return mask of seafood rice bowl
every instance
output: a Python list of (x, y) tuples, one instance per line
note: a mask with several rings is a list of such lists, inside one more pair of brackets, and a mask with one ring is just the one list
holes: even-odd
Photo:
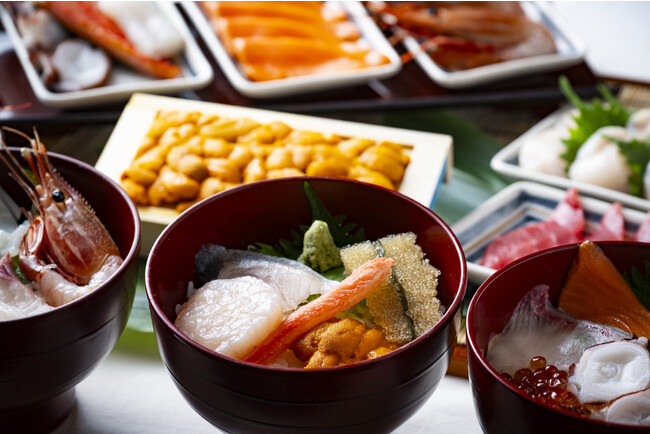
[(469, 375), (479, 422), (485, 432), (513, 432), (544, 433), (556, 431), (568, 432), (615, 433), (647, 432), (650, 421), (650, 355), (648, 343), (650, 332), (650, 315), (647, 283), (650, 276), (650, 244), (630, 241), (586, 242), (548, 249), (522, 258), (497, 271), (479, 288), (468, 309), (467, 326)]
[[(396, 192), (361, 182), (333, 178), (299, 177), (263, 181), (234, 188), (194, 205), (164, 230), (154, 245), (146, 267), (145, 281), (159, 350), (165, 364), (184, 398), (203, 418), (227, 432), (389, 432), (404, 422), (428, 399), (447, 370), (456, 333), (453, 320), (464, 295), (467, 276), (462, 248), (451, 231), (431, 210)], [(393, 317), (387, 300), (401, 290)], [(341, 228), (348, 238), (339, 241)]]
[[(2, 195), (0, 218), (0, 250), (3, 254), (0, 263), (0, 411), (0, 424), (6, 432), (48, 433), (65, 419), (75, 404), (74, 386), (86, 377), (111, 350), (125, 327), (135, 294), (140, 236), (140, 223), (135, 205), (119, 186), (87, 164), (62, 155), (47, 153), (37, 136), (31, 150), (3, 147), (0, 151), (0, 188)], [(77, 255), (72, 255), (68, 241), (73, 240)], [(26, 168), (35, 175), (25, 178)], [(92, 235), (74, 238), (83, 233)]]

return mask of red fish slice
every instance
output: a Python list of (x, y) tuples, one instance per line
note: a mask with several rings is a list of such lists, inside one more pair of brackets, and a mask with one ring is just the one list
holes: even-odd
[(578, 200), (577, 189), (573, 188), (568, 190), (564, 200), (556, 207), (550, 220), (523, 226), (498, 237), (489, 244), (479, 264), (494, 269), (498, 269), (521, 257), (544, 249), (566, 244), (576, 243), (581, 241), (585, 223), (584, 214)]
[(622, 212), (622, 205), (618, 202), (612, 204), (604, 214), (597, 228), (586, 236), (584, 238), (593, 241), (616, 241), (624, 239), (624, 218)]
[(650, 212), (649, 212), (637, 231), (634, 238), (635, 241), (645, 242), (650, 243)]

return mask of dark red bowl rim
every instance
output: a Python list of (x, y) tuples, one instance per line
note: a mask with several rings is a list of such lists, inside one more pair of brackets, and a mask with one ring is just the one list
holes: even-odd
[[(503, 273), (519, 264), (530, 261), (542, 256), (551, 255), (559, 251), (577, 249), (578, 244), (570, 244), (551, 248), (527, 255), (513, 262), (498, 270), (482, 283), (472, 298), (469, 305), (466, 318), (466, 329), (467, 345), (469, 350), (468, 355), (473, 356), (485, 371), (486, 371), (499, 383), (511, 392), (532, 403), (573, 418), (589, 423), (596, 423), (604, 426), (636, 430), (647, 430), (647, 427), (639, 427), (608, 422), (590, 418), (573, 413), (566, 410), (551, 407), (537, 401), (522, 392), (507, 381), (489, 364), (480, 350), (478, 345), (472, 332), (473, 328), (473, 315), (476, 305), (490, 283), (496, 279)], [(647, 245), (647, 243), (625, 240), (623, 241), (600, 241), (595, 243), (599, 245)], [(475, 389), (473, 393), (478, 393)]]
[[(150, 305), (157, 317), (174, 336), (203, 354), (216, 358), (235, 365), (274, 371), (301, 372), (305, 375), (319, 375), (334, 371), (362, 369), (367, 366), (395, 357), (435, 335), (438, 331), (454, 320), (454, 315), (460, 307), (465, 294), (467, 283), (467, 266), (462, 246), (453, 232), (445, 222), (430, 209), (400, 192), (383, 187), (355, 180), (331, 177), (302, 176), (289, 178), (268, 179), (240, 185), (216, 194), (195, 204), (179, 216), (165, 228), (156, 240), (152, 248), (146, 264), (145, 281), (146, 294)], [(288, 179), (301, 181), (320, 180), (345, 183), (354, 183), (369, 188), (377, 189), (406, 201), (430, 215), (440, 226), (450, 238), (460, 259), (461, 273), (461, 287), (440, 320), (429, 330), (414, 340), (379, 358), (367, 360), (338, 367), (316, 368), (309, 370), (276, 366), (266, 366), (247, 362), (219, 354), (206, 348), (195, 342), (178, 330), (170, 320), (165, 315), (154, 296), (151, 288), (149, 275), (150, 263), (155, 256), (155, 252), (165, 237), (185, 220), (194, 211), (226, 196), (236, 194), (240, 191), (256, 188), (260, 185), (271, 183), (285, 183)]]
[[(124, 274), (126, 269), (131, 262), (138, 259), (140, 242), (141, 242), (141, 223), (137, 208), (132, 200), (119, 184), (92, 166), (84, 162), (65, 155), (47, 151), (47, 155), (55, 159), (67, 161), (67, 163), (93, 173), (107, 184), (111, 186), (123, 199), (128, 206), (134, 225), (134, 237), (128, 252), (118, 270), (96, 289), (78, 299), (50, 311), (27, 317), (0, 322), (0, 328), (4, 325), (16, 325), (22, 327), (40, 322), (45, 316), (64, 314), (69, 311), (84, 308), (80, 305), (90, 302), (104, 293), (113, 281), (118, 279)], [(20, 147), (7, 147), (11, 151), (20, 151)], [(54, 164), (56, 167), (56, 160)]]

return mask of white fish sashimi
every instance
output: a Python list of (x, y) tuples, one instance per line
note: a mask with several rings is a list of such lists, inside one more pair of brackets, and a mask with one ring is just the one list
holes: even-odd
[(550, 288), (546, 285), (538, 285), (525, 296), (516, 308), (503, 331), (490, 339), (486, 354), (487, 360), (498, 372), (513, 375), (519, 369), (528, 367), (531, 359), (537, 356), (543, 356), (551, 364), (562, 370), (568, 370), (571, 364), (577, 363), (585, 350), (593, 345), (632, 338), (632, 336), (618, 329), (597, 324), (587, 321), (577, 319), (554, 307), (548, 299)]
[(0, 321), (7, 321), (35, 315), (41, 313), (47, 312), (53, 309), (40, 297), (35, 292), (19, 281), (13, 272), (9, 254), (6, 254), (0, 262)]
[(15, 226), (13, 228), (5, 230), (0, 229), (0, 255), (8, 253), (12, 256), (18, 255), (19, 247), (30, 225), (29, 221), (24, 221), (21, 225)]
[(282, 306), (280, 297), (276, 290), (264, 282), (254, 277), (247, 276), (230, 279), (222, 279), (212, 280), (197, 290), (181, 308), (175, 322), (176, 327), (197, 343), (226, 356), (240, 359), (246, 356), (254, 347), (265, 339), (282, 321)]
[(327, 279), (300, 262), (284, 258), (253, 252), (226, 248), (216, 245), (204, 245), (196, 256), (195, 265), (198, 280), (202, 283), (216, 278), (221, 279), (226, 279), (243, 276), (253, 276), (262, 280), (277, 290), (282, 298), (283, 309), (285, 313), (293, 311), (311, 295), (325, 293), (338, 284), (338, 282)]

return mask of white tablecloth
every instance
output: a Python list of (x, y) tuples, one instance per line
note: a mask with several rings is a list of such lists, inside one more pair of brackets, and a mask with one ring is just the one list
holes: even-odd
[[(76, 388), (76, 406), (68, 417), (53, 433), (58, 434), (86, 433), (101, 434), (118, 434), (133, 433), (137, 434), (210, 433), (220, 432), (192, 410), (177, 389), (158, 355), (153, 351), (138, 351), (123, 348), (118, 344), (111, 354), (84, 380)], [(445, 376), (430, 400), (410, 419), (394, 432), (404, 434), (432, 433), (443, 434), (469, 434), (482, 432), (475, 415), (469, 382), (462, 378)]]

